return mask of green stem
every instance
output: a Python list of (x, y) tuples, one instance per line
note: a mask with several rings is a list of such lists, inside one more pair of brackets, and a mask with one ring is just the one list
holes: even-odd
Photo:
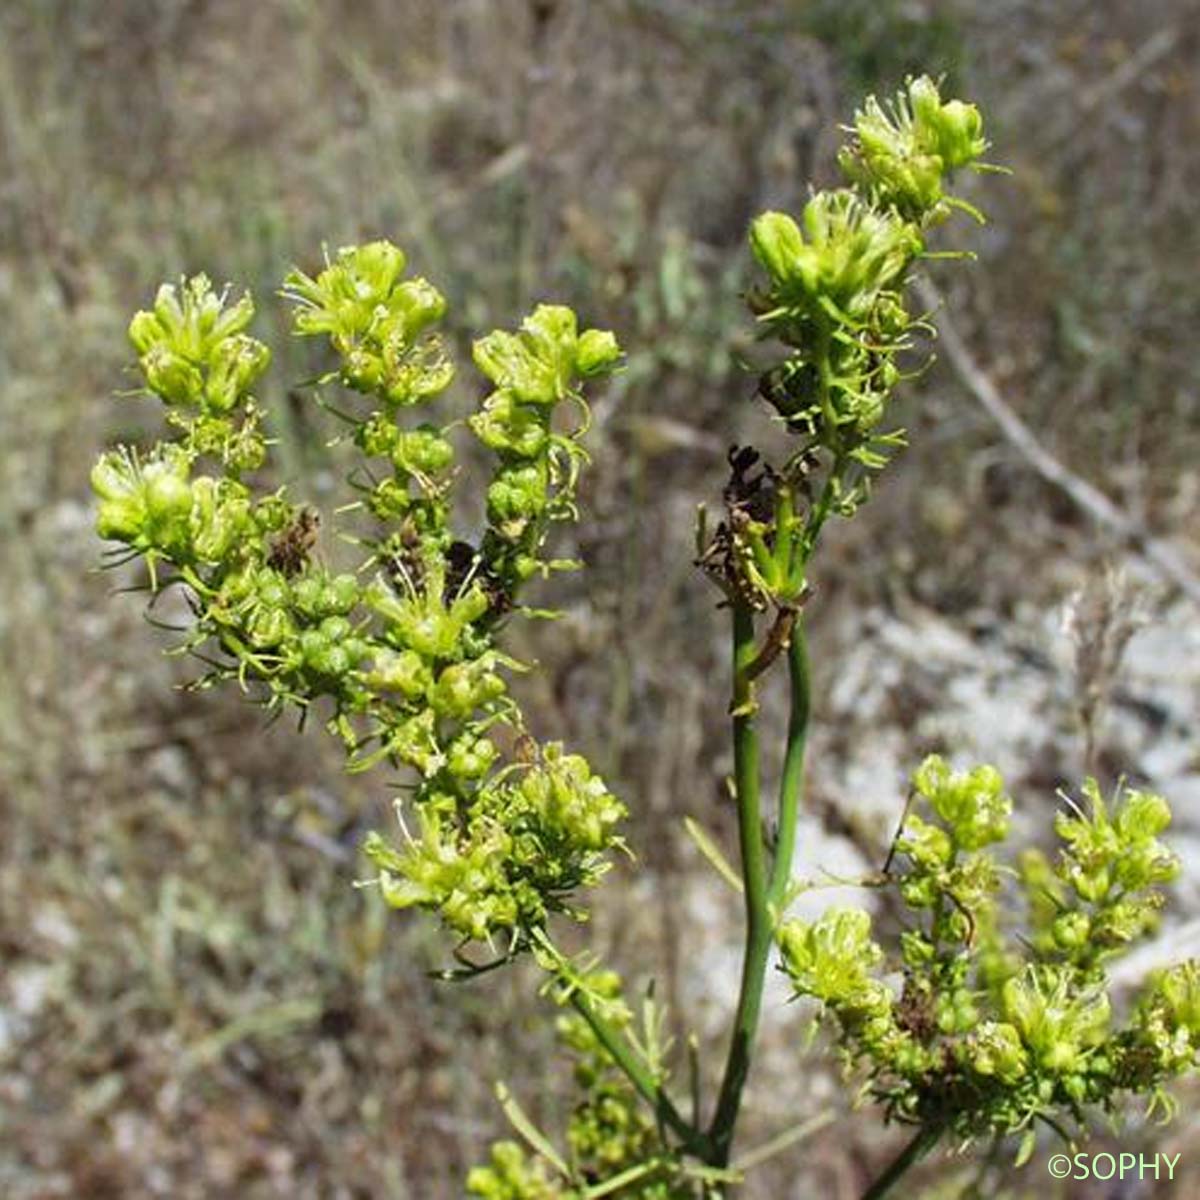
[(862, 1200), (878, 1200), (890, 1194), (893, 1188), (909, 1169), (915, 1165), (931, 1151), (940, 1139), (942, 1130), (936, 1126), (922, 1126), (908, 1143), (862, 1196)]
[(742, 601), (733, 604), (733, 643), (734, 701), (733, 732), (736, 796), (746, 917), (746, 935), (740, 991), (725, 1071), (709, 1135), (713, 1153), (709, 1164), (723, 1168), (729, 1161), (734, 1131), (758, 1026), (766, 967), (771, 945), (771, 921), (768, 907), (766, 866), (759, 793), (759, 750), (754, 718), (752, 686), (745, 672), (756, 656), (753, 611)]
[(682, 1116), (659, 1082), (620, 1033), (597, 1009), (587, 996), (579, 989), (571, 993), (571, 1004), (586, 1022), (614, 1063), (626, 1076), (637, 1091), (654, 1109), (660, 1122), (675, 1133), (689, 1152), (706, 1161), (710, 1156), (709, 1139)]
[(791, 705), (785, 755), (779, 795), (777, 840), (768, 893), (768, 904), (777, 911), (789, 886), (797, 833), (799, 807), (802, 795), (807, 732), (810, 715), (810, 678), (806, 637), (801, 618), (798, 618), (792, 630), (788, 653)]

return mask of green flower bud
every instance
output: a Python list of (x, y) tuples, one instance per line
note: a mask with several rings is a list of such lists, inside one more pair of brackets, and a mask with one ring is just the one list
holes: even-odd
[(594, 329), (583, 331), (578, 340), (576, 354), (576, 370), (582, 378), (595, 378), (609, 373), (620, 360), (621, 351), (615, 335), (610, 331)]
[(190, 515), (190, 541), (193, 551), (199, 559), (213, 563), (223, 562), (244, 539), (250, 527), (250, 500), (244, 489), (231, 480), (201, 476), (192, 483), (192, 507)]
[(164, 337), (164, 331), (158, 317), (155, 313), (143, 310), (136, 313), (132, 319), (128, 329), (128, 336), (139, 356), (143, 355), (154, 345)]
[(204, 395), (205, 403), (209, 410), (220, 413), (229, 412), (244, 400), (255, 383), (266, 370), (270, 361), (270, 352), (267, 346), (253, 338), (240, 334), (222, 340), (215, 348), (210, 359), (208, 379)]
[(900, 889), (902, 898), (908, 907), (920, 909), (933, 907), (942, 891), (937, 877), (924, 874), (916, 874), (905, 877), (901, 882)]
[(104, 454), (93, 467), (90, 477), (91, 486), (100, 499), (96, 527), (99, 537), (127, 542), (134, 542), (142, 531), (146, 521), (146, 505), (139, 471), (135, 462), (125, 453), (117, 451)]
[(180, 355), (163, 344), (153, 346), (142, 356), (141, 365), (148, 388), (168, 404), (195, 406), (199, 404), (204, 390), (204, 381), (200, 370)]
[(316, 618), (325, 615), (322, 600), (326, 585), (320, 575), (313, 574), (302, 576), (293, 580), (291, 586), (293, 603), (298, 610), (306, 616)]
[(918, 931), (910, 930), (901, 934), (901, 947), (902, 955), (905, 965), (915, 970), (920, 970), (933, 962), (936, 956), (936, 948), (926, 935)]
[(422, 424), (416, 428), (399, 433), (392, 452), (393, 461), (397, 469), (427, 476), (435, 475), (444, 470), (452, 463), (454, 455), (452, 445), (432, 425)]
[(351, 349), (345, 354), (342, 372), (342, 380), (350, 388), (365, 393), (372, 393), (382, 384), (385, 368), (381, 354), (360, 346)]
[(383, 479), (367, 496), (365, 502), (370, 512), (382, 521), (394, 520), (405, 516), (412, 508), (413, 500), (406, 483), (393, 479)]
[(751, 225), (750, 240), (754, 256), (776, 283), (782, 284), (790, 279), (805, 251), (804, 240), (798, 225), (790, 215), (775, 211), (768, 211), (757, 217)]
[(344, 644), (324, 639), (305, 655), (309, 667), (318, 675), (333, 679), (340, 679), (353, 667), (353, 659)]
[(451, 745), (447, 757), (447, 768), (454, 777), (461, 780), (473, 780), (481, 778), (488, 772), (500, 753), (494, 743), (488, 738), (466, 733), (457, 738)]
[(543, 513), (548, 500), (546, 475), (543, 465), (504, 468), (499, 472), (487, 491), (487, 508), (489, 522), (508, 536), (518, 537), (525, 523)]
[(282, 573), (271, 568), (265, 568), (259, 571), (255, 579), (255, 590), (259, 603), (269, 607), (287, 607), (291, 598), (290, 587), (287, 579)]
[(1091, 923), (1087, 915), (1081, 912), (1067, 912), (1059, 916), (1055, 921), (1052, 928), (1052, 935), (1057, 946), (1065, 950), (1075, 950), (1085, 946), (1091, 933)]
[(940, 1031), (947, 1035), (968, 1032), (978, 1023), (979, 1013), (969, 992), (964, 989), (959, 989), (951, 993), (938, 996), (935, 1001), (935, 1012), (937, 1024)]
[(443, 669), (429, 698), (434, 711), (442, 716), (456, 718), (468, 716), (477, 708), (503, 694), (505, 690), (503, 680), (476, 662), (451, 665)]
[(322, 591), (321, 604), (323, 612), (333, 615), (343, 615), (348, 613), (357, 605), (360, 595), (360, 587), (355, 575), (344, 573), (333, 577)]
[(145, 464), (142, 471), (146, 516), (146, 533), (152, 545), (169, 550), (180, 550), (189, 543), (192, 490), (186, 476), (186, 463), (183, 459), (176, 462), (157, 460)]
[(392, 418), (378, 411), (355, 429), (355, 442), (367, 456), (391, 456), (399, 438), (400, 432)]
[(301, 654), (305, 661), (310, 662), (324, 654), (329, 645), (328, 640), (319, 629), (309, 628), (303, 630), (299, 635), (298, 641)]
[(385, 239), (339, 250), (338, 263), (345, 268), (348, 284), (352, 287), (355, 298), (366, 300), (376, 299), (387, 296), (405, 268), (406, 258), (402, 250)]
[(405, 338), (411, 341), (444, 318), (446, 310), (446, 301), (440, 292), (424, 278), (416, 278), (402, 282), (395, 290), (390, 298), (390, 310), (399, 318)]
[(909, 816), (904, 826), (903, 833), (897, 843), (897, 850), (907, 855), (915, 865), (923, 870), (936, 870), (949, 864), (953, 853), (950, 837), (940, 827), (926, 822), (914, 814)]
[(538, 410), (521, 406), (512, 392), (501, 390), (492, 394), (485, 402), (480, 412), (468, 417), (468, 424), (477, 437), (490, 449), (523, 458), (534, 458), (540, 456), (549, 444), (549, 430)]
[(411, 699), (422, 698), (432, 683), (432, 674), (425, 662), (415, 651), (407, 650), (399, 652), (380, 650), (375, 653), (373, 668), (364, 678), (369, 687), (386, 692), (397, 692)]
[(319, 631), (326, 640), (332, 643), (339, 642), (350, 636), (351, 624), (344, 616), (337, 615), (328, 617), (321, 621)]

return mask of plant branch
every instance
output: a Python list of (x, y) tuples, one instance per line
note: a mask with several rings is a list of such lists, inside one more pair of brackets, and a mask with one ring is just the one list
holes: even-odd
[(914, 1166), (932, 1150), (941, 1137), (941, 1129), (936, 1126), (922, 1126), (914, 1136), (862, 1196), (862, 1200), (878, 1200), (890, 1194), (894, 1187), (910, 1168)]
[(614, 1063), (626, 1076), (637, 1091), (653, 1108), (659, 1120), (675, 1134), (689, 1152), (706, 1161), (710, 1155), (709, 1139), (684, 1118), (663, 1088), (660, 1082), (640, 1059), (621, 1034), (596, 1008), (587, 995), (577, 988), (571, 993), (570, 1002), (586, 1022)]
[(733, 734), (735, 769), (735, 785), (746, 917), (746, 934), (740, 990), (726, 1066), (709, 1135), (712, 1145), (711, 1165), (723, 1167), (728, 1164), (736, 1121), (758, 1027), (765, 971), (771, 943), (771, 922), (767, 900), (767, 881), (759, 786), (759, 749), (752, 702), (751, 683), (745, 673), (756, 657), (753, 611), (740, 599), (733, 604)]
[(802, 796), (807, 732), (810, 715), (810, 679), (806, 636), (802, 622), (798, 618), (792, 630), (788, 653), (791, 705), (785, 755), (779, 795), (777, 841), (768, 890), (768, 904), (777, 909), (789, 885), (796, 840), (800, 801)]

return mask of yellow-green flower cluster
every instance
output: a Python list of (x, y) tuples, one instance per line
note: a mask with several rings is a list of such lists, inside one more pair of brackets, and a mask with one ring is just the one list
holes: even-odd
[(1163, 1082), (1195, 1069), (1200, 1062), (1200, 962), (1190, 960), (1154, 974), (1139, 1001), (1134, 1026), (1124, 1039), (1120, 1064), (1121, 1082), (1125, 1086), (1139, 1091), (1161, 1086)]
[[(437, 911), (447, 926), (467, 940), (489, 940), (498, 934), (542, 927), (551, 911), (570, 911), (569, 897), (576, 889), (596, 883), (609, 868), (606, 852), (619, 844), (615, 830), (626, 811), (581, 756), (565, 754), (557, 743), (544, 746), (537, 764), (515, 764), (477, 788), (464, 808), (462, 789), (445, 789), (445, 775), (473, 781), (487, 773), (497, 753), (491, 741), (468, 730), (449, 746), (444, 764), (438, 757), (439, 745), (431, 724), (426, 732), (424, 769), (435, 781), (421, 792), (416, 807), (419, 833), (408, 831), (399, 849), (374, 834), (365, 847), (369, 858), (379, 869), (385, 899), (396, 908), (418, 906)], [(421, 764), (421, 753), (413, 754), (414, 765)]]
[(867, 190), (878, 203), (892, 208), (909, 220), (926, 222), (945, 217), (950, 211), (943, 185), (949, 172), (977, 164), (988, 148), (980, 112), (975, 105), (956, 100), (942, 101), (937, 84), (926, 77), (912, 79), (890, 104), (882, 104), (872, 96), (855, 116), (852, 142), (842, 150), (838, 160), (848, 179)]
[(702, 529), (700, 562), (729, 597), (741, 599), (760, 611), (772, 608), (796, 611), (807, 589), (807, 567), (826, 521), (832, 516), (851, 517), (870, 494), (872, 478), (904, 440), (903, 431), (881, 429), (892, 393), (903, 377), (901, 358), (927, 323), (909, 310), (905, 290), (913, 264), (926, 254), (927, 233), (956, 207), (980, 214), (944, 191), (949, 172), (972, 164), (985, 147), (978, 110), (959, 101), (942, 101), (932, 80), (913, 79), (890, 106), (869, 99), (841, 156), (848, 186), (814, 194), (797, 219), (784, 212), (763, 212), (750, 226), (750, 246), (765, 278), (747, 297), (762, 334), (783, 348), (761, 366), (758, 390), (797, 440), (784, 465), (753, 478), (742, 465), (753, 448), (742, 448), (731, 459), (732, 475), (725, 494), (727, 516), (707, 545)]
[(1055, 826), (1063, 845), (1052, 867), (1037, 851), (1025, 855), (1022, 865), (1026, 880), (1036, 900), (1032, 907), (1034, 943), (1045, 956), (1065, 959), (1086, 972), (1156, 928), (1163, 898), (1157, 886), (1172, 881), (1179, 872), (1179, 860), (1158, 838), (1170, 822), (1170, 809), (1161, 796), (1136, 790), (1122, 790), (1110, 810), (1094, 780), (1086, 780), (1083, 789), (1084, 804), (1058, 814)]
[(1148, 890), (1173, 876), (1176, 862), (1157, 839), (1170, 818), (1162, 798), (1134, 791), (1109, 808), (1091, 780), (1085, 788), (1091, 812), (1074, 809), (1055, 822), (1063, 848), (1054, 868), (1042, 857), (1024, 870), (1036, 935), (1005, 938), (996, 894), (1006, 873), (990, 850), (1007, 836), (1011, 806), (998, 773), (986, 766), (959, 773), (932, 756), (913, 775), (913, 800), (895, 844), (896, 881), (911, 918), (900, 939), (898, 985), (878, 974), (887, 965), (864, 911), (835, 908), (813, 923), (786, 921), (778, 934), (782, 966), (797, 994), (817, 999), (835, 1022), (846, 1061), (866, 1068), (872, 1091), (895, 1119), (919, 1123), (965, 1139), (1021, 1130), (1034, 1118), (1083, 1123), (1088, 1106), (1111, 1108), (1124, 1091), (1151, 1093), (1196, 1063), (1200, 1042), (1200, 964), (1186, 963), (1154, 978), (1123, 1028), (1116, 1026), (1101, 961), (1147, 931)]
[(137, 312), (129, 327), (129, 338), (137, 353), (146, 388), (167, 406), (169, 420), (187, 433), (187, 448), (196, 453), (218, 455), (229, 469), (240, 472), (260, 466), (266, 454), (251, 391), (270, 363), (269, 347), (244, 332), (254, 317), (254, 304), (247, 294), (231, 306), (226, 292), (215, 292), (207, 276), (200, 274), (176, 285), (162, 284), (151, 309)]
[[(575, 913), (572, 894), (603, 876), (624, 808), (581, 757), (529, 739), (504, 675), (520, 667), (494, 644), (500, 620), (514, 610), (521, 585), (538, 568), (550, 521), (567, 517), (582, 453), (575, 434), (550, 428), (551, 410), (564, 399), (582, 403), (581, 385), (613, 369), (619, 354), (613, 335), (592, 329), (579, 335), (572, 310), (543, 304), (514, 335), (497, 330), (477, 342), (476, 359), (495, 389), (474, 424), (500, 457), (487, 501), (488, 531), (477, 546), (455, 535), (450, 523), (454, 455), (449, 426), (404, 422), (408, 411), (446, 389), (453, 375), (433, 328), (445, 311), (444, 299), (426, 280), (405, 277), (403, 252), (383, 241), (342, 249), (314, 278), (296, 269), (285, 281), (299, 334), (327, 336), (339, 362), (319, 386), (341, 383), (361, 398), (335, 410), (352, 425), (353, 441), (373, 464), (362, 505), (376, 524), (354, 532), (364, 560), (356, 571), (335, 571), (323, 560), (319, 514), (277, 492), (257, 493), (239, 476), (265, 452), (250, 392), (268, 362), (267, 348), (245, 333), (255, 310), (248, 296), (231, 305), (202, 277), (160, 289), (152, 310), (136, 314), (129, 331), (150, 393), (163, 400), (175, 436), (143, 453), (123, 446), (104, 454), (92, 473), (99, 534), (120, 544), (119, 558), (143, 557), (151, 569), (150, 587), (184, 586), (196, 618), (184, 644), (208, 665), (205, 683), (232, 678), (270, 707), (321, 712), (346, 747), (350, 771), (388, 764), (412, 773), (413, 834), (395, 849), (376, 836), (367, 847), (390, 903), (432, 909), (461, 940), (503, 938), (514, 952), (555, 912)], [(509, 725), (508, 741), (533, 748), (506, 763), (492, 733)], [(537, 446), (503, 438), (526, 419), (540, 430)]]
[(441, 293), (424, 278), (402, 278), (407, 259), (399, 248), (384, 240), (342, 248), (314, 279), (296, 268), (284, 280), (284, 294), (297, 303), (295, 326), (299, 335), (327, 335), (340, 358), (339, 378), (347, 388), (380, 398), (390, 409), (424, 403), (447, 389), (455, 372), (431, 328), (444, 317), (446, 305)]
[(873, 434), (900, 375), (896, 355), (909, 347), (909, 332), (920, 322), (907, 311), (903, 291), (910, 266), (924, 253), (926, 230), (946, 218), (953, 204), (979, 215), (973, 208), (947, 196), (943, 186), (950, 171), (973, 164), (986, 148), (978, 109), (960, 101), (942, 102), (934, 82), (921, 76), (886, 106), (872, 97), (857, 116), (852, 140), (840, 153), (849, 188), (816, 193), (807, 203), (799, 223), (783, 212), (765, 212), (751, 225), (751, 248), (767, 276), (767, 285), (751, 295), (751, 304), (765, 330), (788, 347), (788, 357), (764, 372), (759, 389), (794, 431), (804, 436), (806, 450), (821, 448), (871, 470), (883, 465), (887, 440), (872, 449)]
[(541, 567), (537, 555), (548, 522), (572, 513), (575, 477), (583, 454), (576, 439), (554, 432), (554, 409), (568, 400), (578, 404), (587, 420), (580, 389), (584, 381), (611, 373), (620, 359), (620, 350), (612, 333), (595, 329), (579, 332), (575, 314), (564, 306), (540, 304), (515, 333), (496, 331), (474, 343), (473, 361), (495, 388), (469, 423), (476, 436), (497, 455), (498, 465), (487, 493), (488, 534), (486, 541), (488, 557), (507, 586), (517, 586)]
[(468, 1195), (484, 1200), (569, 1200), (569, 1196), (550, 1176), (540, 1161), (527, 1154), (518, 1143), (505, 1139), (494, 1144), (491, 1149), (489, 1164), (472, 1168), (467, 1177), (466, 1186)]

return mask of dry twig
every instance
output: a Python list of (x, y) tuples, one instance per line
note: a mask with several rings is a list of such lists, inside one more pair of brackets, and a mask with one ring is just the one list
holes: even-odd
[(951, 365), (969, 391), (999, 427), (1008, 440), (1043, 478), (1061, 490), (1100, 525), (1108, 529), (1143, 558), (1156, 573), (1200, 606), (1200, 580), (1173, 545), (1153, 536), (1143, 525), (1118, 507), (1096, 487), (1066, 467), (1039, 443), (1034, 433), (1006, 402), (991, 379), (976, 361), (953, 321), (942, 311), (939, 293), (928, 282), (918, 281), (916, 288), (921, 301), (935, 316), (942, 346)]

